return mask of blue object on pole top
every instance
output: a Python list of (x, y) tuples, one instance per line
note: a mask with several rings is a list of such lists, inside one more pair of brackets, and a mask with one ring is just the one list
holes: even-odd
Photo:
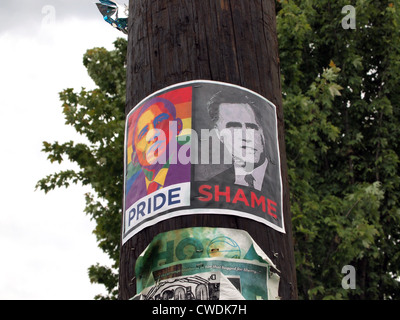
[(116, 3), (112, 1), (104, 0), (98, 0), (103, 4), (112, 6), (116, 6)]
[(103, 0), (98, 0), (102, 3), (96, 3), (97, 6), (105, 21), (117, 29), (121, 31), (126, 34), (128, 34), (128, 15), (126, 6), (125, 8), (120, 5), (115, 1)]

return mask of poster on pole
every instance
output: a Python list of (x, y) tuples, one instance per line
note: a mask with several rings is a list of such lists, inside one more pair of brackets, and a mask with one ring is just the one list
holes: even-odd
[(125, 139), (123, 243), (145, 228), (164, 220), (179, 216), (201, 214), (233, 215), (255, 220), (283, 233), (284, 227), (282, 201), (282, 186), (276, 108), (272, 103), (260, 95), (245, 88), (230, 84), (212, 81), (196, 80), (171, 86), (157, 92), (146, 98), (131, 110), (126, 119)]
[(246, 231), (226, 228), (193, 227), (166, 232), (157, 235), (137, 260), (135, 271), (137, 294), (133, 299), (148, 300), (274, 300), (278, 299), (279, 271), (273, 263)]

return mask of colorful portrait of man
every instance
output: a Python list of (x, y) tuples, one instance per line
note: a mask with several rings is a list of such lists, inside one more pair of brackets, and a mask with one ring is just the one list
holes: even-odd
[[(125, 206), (126, 210), (141, 198), (165, 187), (185, 182), (190, 182), (190, 161), (183, 163), (178, 155), (183, 145), (186, 141), (185, 137), (191, 128), (191, 87), (173, 90), (162, 95), (151, 98), (136, 109), (128, 116), (128, 121), (126, 149)], [(190, 153), (190, 147), (186, 146), (186, 151)], [(187, 159), (191, 155), (182, 158)]]

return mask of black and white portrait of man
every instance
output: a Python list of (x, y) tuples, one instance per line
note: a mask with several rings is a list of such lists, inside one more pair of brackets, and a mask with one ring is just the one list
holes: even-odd
[[(221, 173), (222, 177), (227, 179), (231, 179), (231, 183), (250, 187), (258, 190), (262, 189), (264, 177), (269, 161), (268, 162), (265, 137), (261, 123), (261, 116), (251, 100), (248, 96), (230, 95), (224, 96), (221, 90), (215, 94), (208, 103), (208, 112), (213, 123), (216, 134), (225, 147), (228, 157), (231, 157), (233, 165), (230, 169)], [(225, 155), (224, 159), (228, 158)]]
[[(239, 207), (242, 210), (254, 213), (259, 209), (266, 212), (270, 220), (279, 225), (281, 221), (282, 187), (279, 156), (276, 110), (274, 105), (262, 97), (248, 90), (244, 90), (236, 86), (211, 83), (205, 83), (195, 89), (196, 120), (194, 127), (199, 136), (199, 159), (194, 171), (194, 177), (200, 191), (199, 199), (204, 196), (203, 200), (212, 199), (206, 204), (210, 206), (215, 205), (220, 208), (225, 205), (230, 209), (235, 210)], [(265, 200), (265, 205), (257, 207), (253, 199), (260, 203)], [(209, 137), (205, 136), (203, 132), (210, 132)], [(208, 163), (204, 162), (208, 157)]]

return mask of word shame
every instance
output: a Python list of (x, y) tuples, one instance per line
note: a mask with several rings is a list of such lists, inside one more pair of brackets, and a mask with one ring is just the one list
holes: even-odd
[(262, 212), (266, 213), (275, 219), (277, 219), (276, 210), (277, 203), (272, 200), (267, 198), (264, 196), (258, 196), (253, 191), (245, 193), (243, 189), (240, 188), (235, 191), (231, 190), (230, 186), (223, 188), (217, 185), (214, 186), (205, 184), (199, 187), (200, 201), (205, 202), (213, 201), (218, 202), (222, 201), (228, 203), (232, 203), (234, 204), (241, 203), (248, 207), (255, 208), (261, 208)]

